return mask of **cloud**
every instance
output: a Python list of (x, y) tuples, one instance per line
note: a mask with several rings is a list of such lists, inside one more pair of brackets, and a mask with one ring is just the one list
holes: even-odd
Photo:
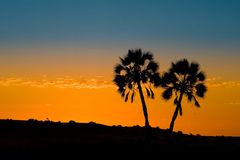
[(214, 81), (220, 78), (214, 77), (210, 77), (212, 78), (207, 78), (206, 81)]
[(206, 81), (206, 85), (209, 87), (214, 87), (212, 88), (216, 87), (214, 88), (219, 87), (236, 87), (240, 86), (240, 81), (226, 81), (219, 79), (221, 78), (211, 77), (213, 78), (208, 78)]
[(210, 83), (208, 82), (205, 84), (209, 87), (236, 87), (240, 86), (240, 81), (223, 81), (221, 82), (214, 82)]
[(240, 105), (240, 102), (229, 102), (227, 103), (224, 104), (231, 105)]
[(1, 78), (0, 80), (0, 84), (3, 86), (13, 86), (18, 84), (22, 82), (23, 81), (22, 78)]
[[(15, 77), (0, 77), (0, 86), (26, 86), (38, 88), (52, 87), (65, 89), (69, 88), (70, 89), (77, 89), (88, 88), (92, 89), (109, 88), (116, 87), (111, 80), (105, 80), (103, 76), (97, 76), (90, 78), (86, 78), (82, 77), (78, 78), (73, 78), (69, 76), (53, 78), (49, 78), (45, 75), (40, 77), (40, 79), (34, 79)], [(211, 77), (206, 80), (206, 85), (211, 88), (224, 87), (240, 87), (240, 81), (225, 81), (220, 78), (216, 77)]]
[(110, 88), (114, 87), (114, 84), (109, 80), (104, 80), (102, 76), (100, 76), (89, 79), (85, 78), (76, 79), (67, 77), (60, 77), (53, 79), (46, 79), (46, 77), (41, 77), (43, 78), (38, 80), (32, 79), (12, 78), (1, 78), (0, 81), (0, 86), (24, 86), (40, 88), (50, 87), (66, 89), (68, 88), (73, 89), (77, 89), (88, 88), (93, 89), (106, 88)]

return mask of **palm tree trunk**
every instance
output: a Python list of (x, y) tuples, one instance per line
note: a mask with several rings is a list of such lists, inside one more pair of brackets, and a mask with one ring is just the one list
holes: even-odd
[(143, 112), (145, 120), (145, 127), (150, 127), (148, 117), (148, 113), (145, 101), (142, 89), (140, 82), (137, 83), (138, 87), (140, 96), (141, 99)]
[(173, 130), (175, 121), (178, 115), (179, 110), (180, 112), (181, 107), (181, 103), (183, 95), (183, 93), (181, 93), (178, 101), (177, 106), (174, 113), (171, 121), (169, 130), (172, 132)]
[(140, 82), (137, 82), (138, 87), (141, 100), (142, 104), (142, 107), (144, 115), (145, 121), (145, 136), (146, 144), (149, 144), (150, 142), (151, 133), (151, 129), (148, 118), (148, 113), (147, 108), (144, 97), (142, 89)]

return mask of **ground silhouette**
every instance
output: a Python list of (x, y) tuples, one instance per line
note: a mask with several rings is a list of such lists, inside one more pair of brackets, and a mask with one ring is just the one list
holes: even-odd
[[(230, 156), (238, 153), (240, 148), (240, 137), (228, 137), (220, 136), (216, 137), (212, 136), (188, 135), (181, 132), (171, 132), (158, 128), (152, 128), (151, 144), (146, 145), (144, 142), (145, 137), (144, 133), (146, 128), (138, 126), (127, 127), (117, 126), (107, 126), (93, 122), (87, 123), (77, 123), (73, 121), (66, 123), (48, 121), (39, 121), (31, 119), (27, 121), (19, 120), (0, 120), (0, 155), (9, 157), (16, 156), (22, 156), (36, 159), (36, 157), (42, 157), (50, 155), (55, 158), (64, 156), (68, 157), (72, 156), (85, 157), (92, 157), (96, 156), (106, 158), (106, 157), (115, 159), (122, 157), (140, 158), (145, 156), (149, 158), (157, 156), (176, 156), (180, 157), (184, 155), (198, 154), (198, 157), (209, 153), (213, 156), (224, 155)], [(112, 158), (113, 154), (116, 158)]]

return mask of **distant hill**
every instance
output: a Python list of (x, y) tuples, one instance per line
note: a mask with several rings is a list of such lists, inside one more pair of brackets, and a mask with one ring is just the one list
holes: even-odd
[(166, 130), (164, 130), (157, 128), (152, 128), (151, 133), (151, 144), (145, 144), (145, 131), (143, 127), (135, 126), (131, 127), (113, 126), (108, 126), (92, 122), (88, 123), (77, 123), (73, 121), (66, 123), (47, 121), (39, 121), (32, 119), (27, 121), (15, 120), (0, 120), (0, 153), (9, 156), (23, 155), (31, 156), (51, 154), (57, 156), (64, 155), (73, 156), (82, 155), (91, 157), (92, 156), (104, 156), (113, 154), (118, 157), (128, 155), (136, 157), (149, 156), (178, 156), (195, 153), (199, 156), (204, 155), (203, 153), (218, 155), (224, 154), (225, 155), (232, 155), (237, 154), (240, 150), (240, 137), (223, 137), (225, 136), (218, 137), (210, 136), (190, 135), (184, 134), (180, 132), (176, 133), (171, 133)]

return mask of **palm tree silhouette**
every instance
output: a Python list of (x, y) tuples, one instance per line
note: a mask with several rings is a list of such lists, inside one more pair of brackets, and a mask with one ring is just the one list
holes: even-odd
[(160, 76), (158, 72), (159, 65), (153, 60), (153, 55), (149, 52), (144, 52), (140, 49), (137, 49), (133, 50), (128, 50), (128, 54), (123, 58), (120, 57), (120, 59), (121, 63), (116, 65), (114, 69), (115, 73), (115, 77), (114, 80), (113, 80), (118, 87), (118, 90), (121, 95), (125, 100), (126, 103), (131, 95), (131, 102), (133, 102), (135, 96), (137, 91), (139, 91), (140, 97), (142, 103), (142, 107), (145, 120), (145, 126), (146, 128), (150, 128), (150, 124), (149, 124), (147, 107), (145, 101), (142, 87), (144, 86), (146, 90), (147, 94), (148, 97), (153, 98), (154, 98), (154, 93), (151, 87), (152, 85), (157, 86), (161, 85), (160, 84)]
[(190, 65), (187, 59), (183, 59), (176, 62), (177, 63), (172, 63), (171, 67), (168, 72), (163, 75), (162, 80), (162, 87), (165, 89), (162, 95), (164, 99), (169, 100), (172, 96), (173, 92), (174, 92), (176, 96), (174, 100), (174, 105), (176, 105), (176, 108), (171, 121), (169, 130), (173, 132), (174, 124), (179, 112), (180, 116), (182, 116), (182, 108), (181, 104), (183, 96), (187, 97), (189, 102), (194, 101), (194, 103), (196, 107), (200, 107), (200, 105), (196, 97), (200, 97), (203, 98), (207, 90), (207, 88), (204, 83), (205, 79), (205, 74), (201, 71), (199, 69), (199, 64), (195, 62), (191, 62), (191, 64)]

